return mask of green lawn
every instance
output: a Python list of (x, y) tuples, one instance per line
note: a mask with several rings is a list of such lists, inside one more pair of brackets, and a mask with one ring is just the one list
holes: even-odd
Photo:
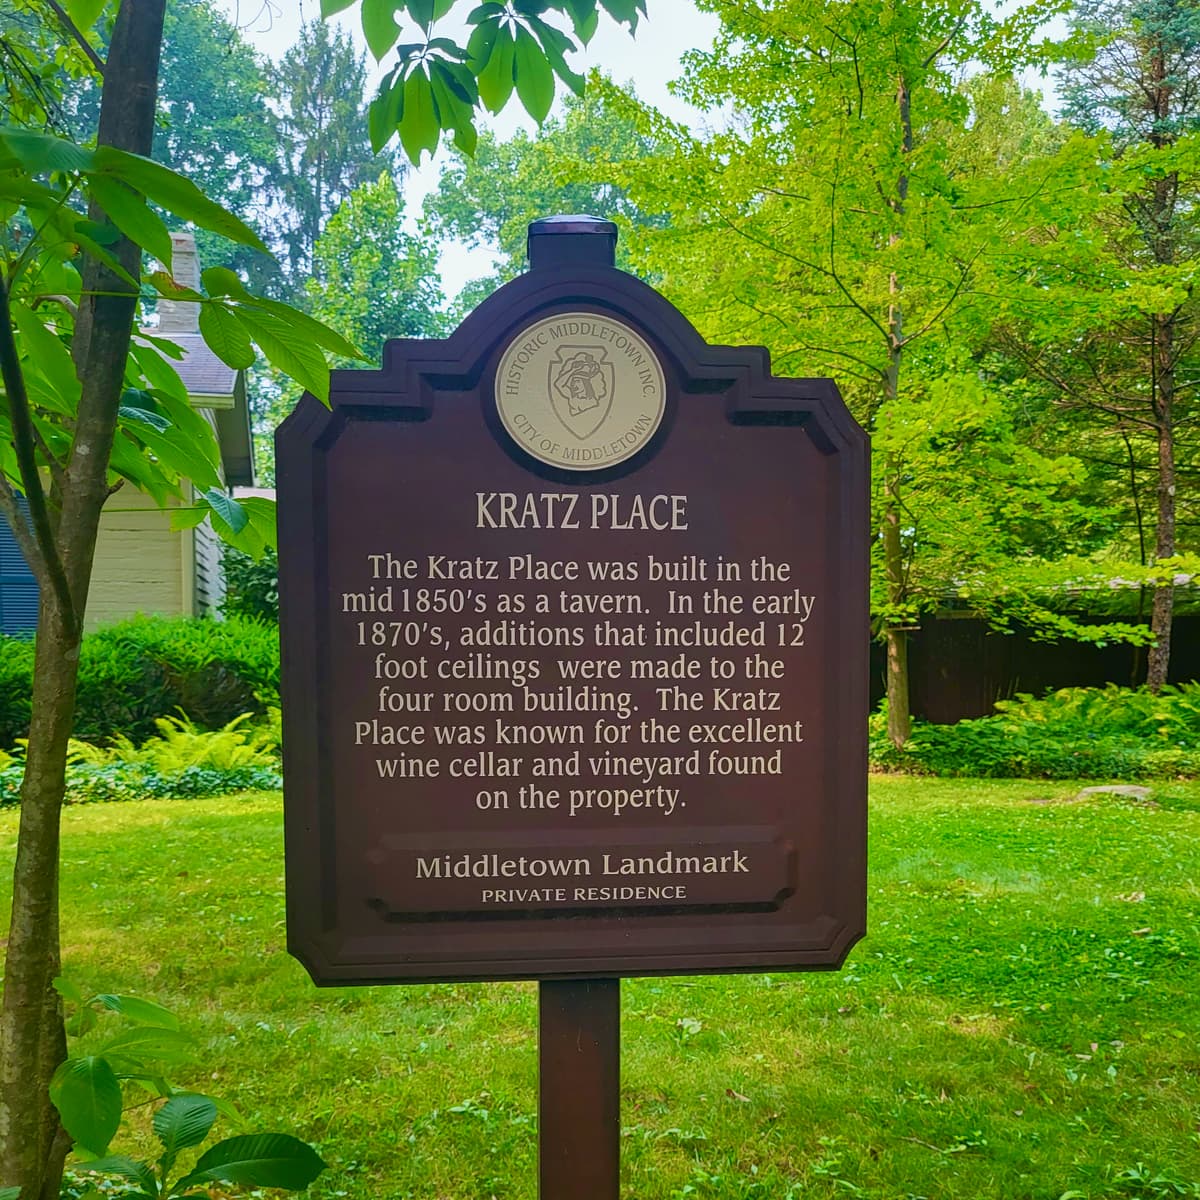
[[(1200, 783), (1159, 785), (1153, 805), (1113, 801), (1074, 803), (1070, 784), (879, 779), (872, 784), (870, 933), (839, 974), (634, 980), (623, 983), (623, 1194), (639, 1200), (697, 1197), (1058, 1200), (1065, 1193), (1099, 1199), (1200, 1195)], [(277, 794), (240, 798), (84, 806), (68, 810), (64, 823), (64, 971), (87, 990), (139, 993), (170, 1006), (199, 1038), (196, 1058), (176, 1081), (231, 1098), (256, 1125), (294, 1132), (316, 1143), (331, 1168), (312, 1189), (317, 1197), (449, 1200), (535, 1196), (535, 986), (490, 984), (318, 990), (284, 950), (281, 813)], [(0, 859), (11, 860), (17, 814), (0, 812)]]

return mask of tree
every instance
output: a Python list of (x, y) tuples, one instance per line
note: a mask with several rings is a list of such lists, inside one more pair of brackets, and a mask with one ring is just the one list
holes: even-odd
[[(1083, 0), (1072, 19), (1076, 30), (1097, 45), (1093, 55), (1068, 64), (1063, 73), (1064, 116), (1098, 140), (1098, 164), (1107, 176), (1106, 194), (1078, 230), (1093, 248), (1069, 280), (1057, 279), (1038, 263), (1033, 276), (1042, 286), (1019, 289), (1030, 307), (1013, 315), (1007, 345), (1026, 367), (1052, 387), (1060, 403), (1086, 416), (1092, 437), (1106, 444), (1104, 455), (1121, 477), (1131, 478), (1141, 564), (1148, 560), (1140, 478), (1146, 464), (1153, 483), (1153, 561), (1165, 564), (1153, 590), (1146, 682), (1155, 692), (1166, 682), (1170, 656), (1178, 514), (1180, 452), (1196, 454), (1194, 437), (1199, 416), (1195, 381), (1200, 362), (1200, 308), (1194, 295), (1195, 270), (1200, 259), (1200, 229), (1195, 216), (1200, 193), (1200, 9), (1189, 0)], [(1053, 324), (1029, 316), (1053, 305), (1060, 318)]]
[[(535, 138), (520, 130), (506, 142), (485, 131), (472, 155), (459, 152), (441, 175), (437, 191), (426, 200), (426, 217), (437, 234), (498, 251), (501, 259), (497, 278), (486, 281), (489, 291), (524, 270), (528, 223), (552, 213), (587, 213), (620, 222), (626, 229), (662, 226), (666, 218), (645, 213), (632, 202), (626, 189), (613, 182), (612, 166), (649, 157), (657, 148), (632, 119), (622, 116), (590, 92), (583, 98), (567, 97), (560, 117), (548, 119)], [(618, 244), (618, 264), (629, 269), (630, 238), (622, 237)]]
[[(193, 480), (217, 529), (254, 549), (273, 537), (269, 506), (239, 506), (209, 481), (215, 474), (211, 432), (181, 397), (163, 343), (134, 335), (146, 251), (170, 267), (170, 233), (152, 207), (265, 251), (255, 233), (180, 176), (150, 160), (166, 0), (117, 0), (107, 54), (102, 58), (89, 34), (101, 0), (66, 0), (45, 10), (58, 25), (36, 28), (7, 62), (37, 63), (36, 42), (56, 40), (54, 61), (89, 62), (103, 77), (95, 147), (16, 127), (0, 130), (0, 201), (5, 239), (0, 267), (0, 379), (5, 390), (0, 432), (0, 506), (41, 586), (36, 666), (0, 1018), (0, 1189), (18, 1188), (20, 1200), (56, 1200), (70, 1142), (49, 1099), (49, 1082), (66, 1053), (61, 1003), (53, 984), (59, 970), (59, 825), (84, 613), (101, 510), (112, 489), (125, 480), (163, 499)], [(372, 139), (381, 147), (395, 133), (435, 145), (443, 127), (472, 131), (481, 78), (492, 101), (513, 91), (539, 107), (562, 64), (567, 35), (536, 17), (488, 11), (473, 18), (484, 33), (470, 52), (434, 35), (434, 11), (413, 3), (419, 41), (404, 44), (373, 108)], [(314, 319), (249, 291), (235, 272), (217, 266), (203, 273), (204, 294), (181, 289), (163, 272), (144, 280), (163, 294), (201, 304), (201, 330), (212, 348), (233, 366), (246, 366), (257, 349), (320, 397), (328, 392), (328, 365), (324, 351), (352, 356), (355, 348)], [(376, 55), (387, 54), (401, 36), (397, 4), (374, 0), (361, 8)], [(17, 95), (6, 107), (19, 120), (31, 119), (42, 102), (43, 72), (7, 76)], [(596, 23), (596, 4), (573, 0), (568, 8), (550, 5), (585, 36)], [(349, 8), (353, 0), (326, 0), (325, 10)], [(29, 504), (28, 524), (17, 507), (18, 490)], [(635, 23), (633, 3), (621, 19)]]
[[(380, 362), (384, 341), (394, 337), (439, 337), (446, 331), (447, 320), (442, 311), (443, 296), (437, 282), (437, 247), (430, 237), (405, 233), (403, 200), (394, 175), (386, 169), (373, 181), (360, 185), (346, 198), (317, 239), (313, 254), (313, 272), (306, 284), (303, 297), (311, 314), (352, 341), (370, 362)], [(265, 436), (256, 439), (259, 478), (274, 479), (273, 448), (269, 434), (294, 409), (302, 391), (281, 372), (260, 373), (256, 422)]]
[(384, 341), (394, 337), (431, 338), (444, 335), (446, 322), (441, 310), (443, 298), (437, 282), (437, 244), (431, 237), (404, 232), (404, 202), (394, 176), (387, 171), (354, 189), (333, 215), (315, 244), (313, 274), (305, 287), (311, 313), (353, 341), (372, 362), (380, 361)]
[(270, 74), (280, 109), (277, 155), (270, 182), (277, 202), (287, 214), (282, 239), (291, 286), (299, 290), (312, 265), (313, 248), (326, 221), (355, 187), (377, 176), (382, 164), (376, 162), (368, 136), (365, 99), (366, 66), (347, 34), (317, 19), (302, 26), (298, 41)]
[[(205, 195), (246, 220), (263, 218), (267, 209), (263, 185), (273, 168), (279, 147), (268, 102), (272, 97), (269, 73), (237, 27), (214, 7), (212, 0), (175, 0), (165, 12), (157, 111), (151, 156), (164, 165), (191, 178), (205, 180)], [(197, 239), (201, 260), (209, 265), (225, 265), (240, 272), (259, 288), (277, 283), (279, 266), (263, 253), (202, 229)], [(85, 142), (94, 136), (99, 112), (101, 80), (91, 75), (69, 91), (70, 122), (77, 139)], [(96, 30), (97, 54), (108, 53), (108, 31), (101, 21)]]
[[(621, 173), (640, 208), (672, 213), (671, 228), (647, 237), (642, 263), (660, 275), (665, 290), (712, 339), (766, 344), (781, 372), (834, 374), (866, 428), (910, 428), (941, 383), (980, 368), (962, 360), (963, 341), (983, 324), (985, 265), (1050, 220), (1064, 165), (1057, 154), (1035, 158), (1022, 145), (1044, 138), (1045, 119), (1008, 79), (1012, 65), (1038, 57), (1031, 40), (1032, 9), (995, 21), (976, 0), (946, 0), (918, 5), (879, 0), (825, 4), (802, 0), (750, 7), (711, 0), (723, 26), (712, 52), (691, 54), (678, 90), (693, 106), (730, 113), (727, 129), (701, 137), (659, 116), (641, 112), (642, 127), (673, 152)], [(907, 646), (925, 592), (914, 592), (914, 561), (926, 545), (912, 531), (912, 493), (919, 485), (919, 438), (877, 438), (874, 508), (879, 589), (876, 615), (887, 652), (889, 736), (899, 746), (909, 734)], [(637, 113), (630, 100), (610, 89), (610, 102)], [(990, 157), (971, 147), (981, 133), (990, 141)]]

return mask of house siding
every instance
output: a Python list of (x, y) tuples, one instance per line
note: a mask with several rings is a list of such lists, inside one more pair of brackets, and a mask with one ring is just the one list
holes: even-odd
[(127, 486), (113, 495), (102, 513), (86, 616), (87, 628), (127, 618), (136, 612), (167, 616), (194, 615), (196, 602), (190, 586), (185, 590), (185, 579), (193, 573), (185, 567), (185, 556), (192, 553), (193, 537), (170, 529), (169, 511), (160, 510), (153, 499)]
[(195, 612), (199, 615), (207, 613), (217, 614), (225, 597), (225, 580), (221, 557), (221, 544), (208, 519), (194, 531), (195, 558)]

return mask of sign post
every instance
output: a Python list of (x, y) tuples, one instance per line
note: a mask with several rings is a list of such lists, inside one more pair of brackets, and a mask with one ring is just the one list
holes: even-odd
[(619, 1059), (620, 979), (542, 981), (539, 985), (539, 1195), (542, 1200), (616, 1200), (619, 1194)]
[(329, 409), (307, 396), (277, 433), (288, 944), (318, 984), (529, 978), (541, 981), (541, 1183), (544, 1200), (609, 1200), (617, 1195), (619, 977), (836, 967), (864, 931), (867, 668), (867, 443), (829, 379), (775, 379), (763, 348), (710, 346), (660, 294), (614, 266), (615, 225), (572, 216), (530, 226), (530, 270), (483, 302), (446, 341), (389, 341), (381, 371), (335, 371)]

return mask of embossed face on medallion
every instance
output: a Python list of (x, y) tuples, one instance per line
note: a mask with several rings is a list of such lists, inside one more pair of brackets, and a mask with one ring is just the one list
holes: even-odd
[(625, 461), (645, 445), (660, 426), (665, 406), (665, 381), (659, 359), (644, 338), (629, 326), (613, 318), (593, 313), (573, 312), (544, 318), (520, 331), (504, 350), (496, 373), (495, 394), (498, 413), (507, 432), (528, 454), (552, 466), (578, 471), (599, 470)]

